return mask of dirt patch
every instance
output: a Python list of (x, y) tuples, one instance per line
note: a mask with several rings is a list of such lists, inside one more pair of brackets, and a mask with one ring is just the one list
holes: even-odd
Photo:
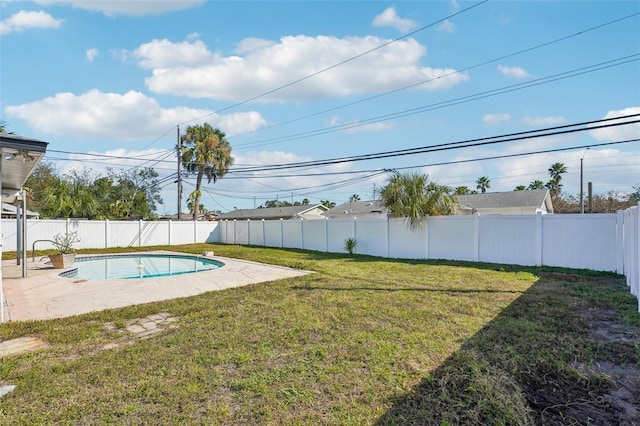
[[(640, 367), (638, 363), (637, 354), (640, 347), (640, 327), (620, 323), (616, 312), (602, 309), (589, 309), (578, 313), (588, 322), (590, 336), (595, 342), (605, 344), (607, 360), (595, 360), (589, 363), (581, 363), (576, 361), (571, 365), (581, 374), (591, 377), (604, 375), (612, 382), (608, 392), (602, 395), (595, 396), (594, 404), (566, 407), (565, 414), (570, 418), (582, 418), (586, 417), (596, 424), (640, 425)], [(601, 410), (591, 410), (597, 405), (601, 406)]]

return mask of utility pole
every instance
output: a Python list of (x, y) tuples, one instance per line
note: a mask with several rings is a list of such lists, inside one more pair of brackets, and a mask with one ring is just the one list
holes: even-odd
[(581, 214), (584, 214), (584, 201), (583, 180), (583, 161), (587, 151), (590, 149), (587, 147), (584, 152), (582, 158), (581, 156), (580, 165), (580, 196)]
[(177, 216), (178, 220), (181, 220), (181, 208), (182, 192), (181, 169), (181, 142), (179, 125), (177, 125), (177, 185)]

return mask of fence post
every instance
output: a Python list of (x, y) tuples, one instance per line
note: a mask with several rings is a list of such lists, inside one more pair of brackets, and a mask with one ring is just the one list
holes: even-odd
[(385, 236), (386, 240), (385, 249), (385, 257), (389, 259), (390, 253), (390, 219), (388, 216), (385, 222)]
[(542, 266), (543, 264), (543, 220), (543, 216), (541, 212), (537, 212), (536, 217), (536, 222), (535, 243), (534, 247), (536, 258), (536, 266)]
[(479, 213), (474, 213), (473, 216), (473, 258), (477, 263), (480, 259), (480, 247), (479, 249), (480, 241), (480, 217)]
[(262, 219), (262, 232), (263, 246), (265, 247), (267, 246), (266, 241), (265, 221), (265, 219)]
[(283, 248), (284, 246), (284, 235), (283, 222), (284, 224), (283, 218), (280, 218), (280, 247)]
[(328, 217), (325, 217), (325, 252), (327, 252), (329, 251), (328, 246)]
[(137, 222), (139, 222), (138, 237), (138, 246), (140, 247), (142, 246), (141, 242), (142, 226), (142, 221), (141, 219)]
[(173, 224), (171, 219), (169, 219), (168, 222), (168, 245), (171, 246), (172, 244), (172, 230)]
[(193, 237), (194, 235), (194, 241), (193, 239), (194, 244), (198, 242), (198, 223), (197, 219), (194, 219), (194, 226), (193, 231), (194, 229)]
[(301, 216), (300, 221), (300, 239), (301, 249), (304, 249), (304, 220)]
[(425, 247), (425, 259), (429, 259), (429, 235), (430, 221), (428, 217), (425, 223), (425, 242), (426, 240)]
[(237, 221), (235, 218), (233, 221), (233, 243), (234, 245), (237, 244)]
[(616, 273), (620, 274), (624, 274), (625, 267), (624, 262), (624, 237), (623, 239), (624, 231), (624, 211), (618, 209), (616, 219)]
[(247, 219), (247, 244), (250, 245), (251, 245), (251, 219)]
[(104, 239), (105, 241), (104, 248), (109, 248), (110, 246), (110, 222), (107, 218), (105, 221), (105, 230)]

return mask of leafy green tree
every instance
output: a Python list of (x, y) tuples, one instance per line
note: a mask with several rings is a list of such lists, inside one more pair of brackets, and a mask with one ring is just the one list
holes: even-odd
[(309, 205), (310, 203), (310, 201), (306, 198), (304, 198), (301, 203), (303, 204), (301, 205)]
[(635, 184), (637, 185), (632, 186), (634, 192), (630, 193), (628, 196), (629, 202), (637, 204), (640, 200), (640, 184)]
[(522, 191), (526, 190), (526, 186), (524, 185), (519, 185), (513, 190), (516, 191)]
[(483, 193), (487, 192), (485, 191), (490, 188), (490, 180), (487, 176), (482, 176), (476, 180), (477, 189)]
[(336, 203), (329, 200), (321, 200), (321, 204), (328, 208), (332, 208), (336, 206)]
[(408, 221), (410, 228), (414, 229), (420, 227), (429, 215), (435, 216), (455, 214), (455, 198), (450, 188), (430, 181), (427, 175), (415, 173), (400, 174), (396, 173), (389, 179), (388, 183), (380, 192), (380, 202), (388, 209), (390, 217), (404, 217)]
[(8, 132), (6, 129), (7, 125), (5, 121), (0, 119), (0, 133), (10, 134), (12, 135), (15, 133), (13, 132)]
[(186, 131), (186, 134), (181, 137), (182, 145), (182, 150), (181, 154), (183, 166), (187, 173), (196, 175), (196, 186), (195, 190), (193, 216), (194, 220), (198, 218), (199, 212), (201, 187), (203, 177), (207, 177), (208, 183), (215, 182), (226, 174), (228, 170), (233, 163), (233, 158), (231, 155), (231, 148), (222, 131), (206, 123), (202, 125), (189, 126)]
[(527, 188), (529, 190), (543, 189), (545, 188), (545, 184), (541, 181), (539, 180), (535, 180), (531, 182)]

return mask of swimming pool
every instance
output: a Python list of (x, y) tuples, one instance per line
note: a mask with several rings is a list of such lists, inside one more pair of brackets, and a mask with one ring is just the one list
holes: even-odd
[(74, 269), (61, 273), (60, 276), (77, 279), (90, 280), (146, 278), (170, 276), (213, 270), (225, 266), (222, 262), (197, 256), (166, 254), (146, 254), (107, 255), (76, 258)]

